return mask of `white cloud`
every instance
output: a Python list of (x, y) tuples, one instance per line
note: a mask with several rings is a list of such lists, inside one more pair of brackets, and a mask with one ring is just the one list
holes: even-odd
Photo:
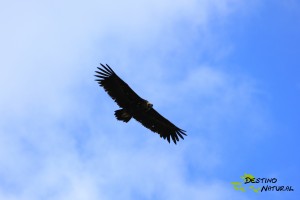
[[(219, 119), (225, 117), (217, 111), (219, 107), (232, 108), (237, 96), (241, 101), (238, 109), (248, 104), (248, 95), (252, 95), (251, 88), (246, 85), (238, 86), (236, 77), (208, 66), (184, 68), (176, 64), (162, 68), (172, 57), (169, 52), (186, 53), (196, 37), (203, 36), (203, 41), (199, 47), (200, 52), (210, 48), (214, 37), (210, 35), (209, 29), (212, 18), (223, 19), (240, 9), (244, 9), (245, 1), (231, 0), (203, 1), (130, 1), (85, 1), (84, 3), (71, 1), (44, 1), (8, 2), (3, 7), (0, 16), (5, 32), (1, 32), (1, 47), (0, 52), (3, 57), (1, 70), (0, 87), (1, 92), (0, 105), (0, 199), (130, 199), (134, 198), (165, 199), (181, 199), (187, 196), (191, 199), (205, 198), (214, 199), (240, 198), (221, 181), (213, 180), (207, 184), (199, 177), (194, 184), (185, 178), (189, 172), (186, 164), (191, 161), (204, 172), (213, 170), (221, 161), (217, 149), (209, 145), (209, 141), (192, 134), (177, 146), (168, 145), (157, 136), (134, 122), (124, 125), (114, 119), (113, 111), (116, 107), (93, 80), (93, 70), (99, 60), (123, 67), (116, 69), (133, 87), (152, 99), (160, 109), (165, 104), (172, 106), (185, 101), (196, 105), (200, 98), (210, 98), (217, 102), (200, 109), (205, 113), (214, 112)], [(177, 68), (184, 71), (176, 82), (166, 75), (168, 70), (172, 75), (176, 75)], [(185, 104), (186, 111), (181, 116), (189, 116), (195, 109)], [(181, 97), (169, 98), (174, 90), (174, 84)], [(193, 159), (192, 152), (196, 151), (199, 157)], [(188, 118), (180, 123), (189, 125)], [(173, 113), (182, 112), (178, 106)], [(221, 96), (227, 98), (218, 102)], [(206, 117), (202, 115), (197, 121)], [(214, 119), (206, 122), (214, 123)], [(194, 130), (199, 130), (197, 124)], [(179, 118), (169, 116), (175, 120)], [(164, 92), (157, 93), (158, 89)], [(216, 44), (214, 49), (220, 45)]]

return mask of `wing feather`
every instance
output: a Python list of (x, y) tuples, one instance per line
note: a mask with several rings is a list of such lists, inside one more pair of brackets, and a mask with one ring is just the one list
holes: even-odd
[[(95, 72), (103, 76), (109, 76), (109, 74), (97, 71)], [(97, 76), (99, 75), (94, 75)]]

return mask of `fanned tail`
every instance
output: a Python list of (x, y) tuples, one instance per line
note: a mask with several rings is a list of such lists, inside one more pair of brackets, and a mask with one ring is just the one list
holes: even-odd
[(127, 123), (132, 117), (132, 116), (123, 109), (119, 109), (121, 110), (116, 110), (115, 113), (116, 118), (119, 120), (123, 121)]

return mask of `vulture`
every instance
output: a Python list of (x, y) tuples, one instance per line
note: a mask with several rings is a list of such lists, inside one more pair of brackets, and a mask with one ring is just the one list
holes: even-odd
[(185, 131), (179, 128), (172, 123), (167, 119), (161, 115), (153, 108), (153, 104), (142, 98), (138, 95), (130, 88), (126, 82), (124, 82), (106, 63), (106, 66), (100, 63), (103, 68), (97, 67), (99, 71), (95, 71), (97, 79), (96, 80), (98, 83), (118, 105), (121, 109), (115, 111), (114, 116), (115, 114), (116, 119), (127, 123), (132, 117), (139, 122), (145, 127), (149, 129), (154, 132), (159, 134), (161, 138), (166, 139), (170, 144), (170, 138), (176, 144), (179, 138), (184, 139), (183, 135), (187, 136), (186, 135)]

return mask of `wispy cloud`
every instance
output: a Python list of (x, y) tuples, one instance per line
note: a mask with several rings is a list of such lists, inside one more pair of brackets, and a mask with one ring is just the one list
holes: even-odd
[[(133, 1), (87, 1), (83, 3), (70, 1), (28, 2), (6, 2), (0, 15), (6, 31), (1, 33), (1, 47), (0, 52), (3, 57), (1, 70), (0, 127), (0, 199), (162, 199), (239, 199), (244, 198), (228, 188), (228, 183), (215, 178), (208, 181), (196, 175), (191, 179), (193, 171), (190, 167), (197, 167), (203, 172), (211, 173), (222, 161), (217, 145), (219, 140), (214, 143), (208, 135), (220, 134), (218, 126), (229, 121), (235, 124), (238, 118), (251, 108), (256, 95), (251, 81), (229, 73), (210, 63), (211, 57), (200, 63), (187, 59), (183, 62), (181, 58), (209, 50), (211, 55), (226, 51), (228, 46), (214, 42), (214, 34), (210, 33), (211, 22), (215, 19), (224, 20), (244, 8), (245, 1), (230, 0), (216, 1), (153, 1), (149, 2)], [(93, 71), (100, 60), (112, 65), (117, 73), (145, 98), (154, 102), (156, 108), (183, 128), (189, 128), (189, 137), (177, 146), (168, 144), (157, 136), (133, 121), (125, 125), (114, 119), (113, 111), (117, 107), (93, 80)], [(199, 36), (202, 42), (196, 48), (193, 43)], [(254, 114), (245, 119), (252, 119), (258, 116)], [(220, 47), (224, 47), (222, 51), (216, 51)]]

